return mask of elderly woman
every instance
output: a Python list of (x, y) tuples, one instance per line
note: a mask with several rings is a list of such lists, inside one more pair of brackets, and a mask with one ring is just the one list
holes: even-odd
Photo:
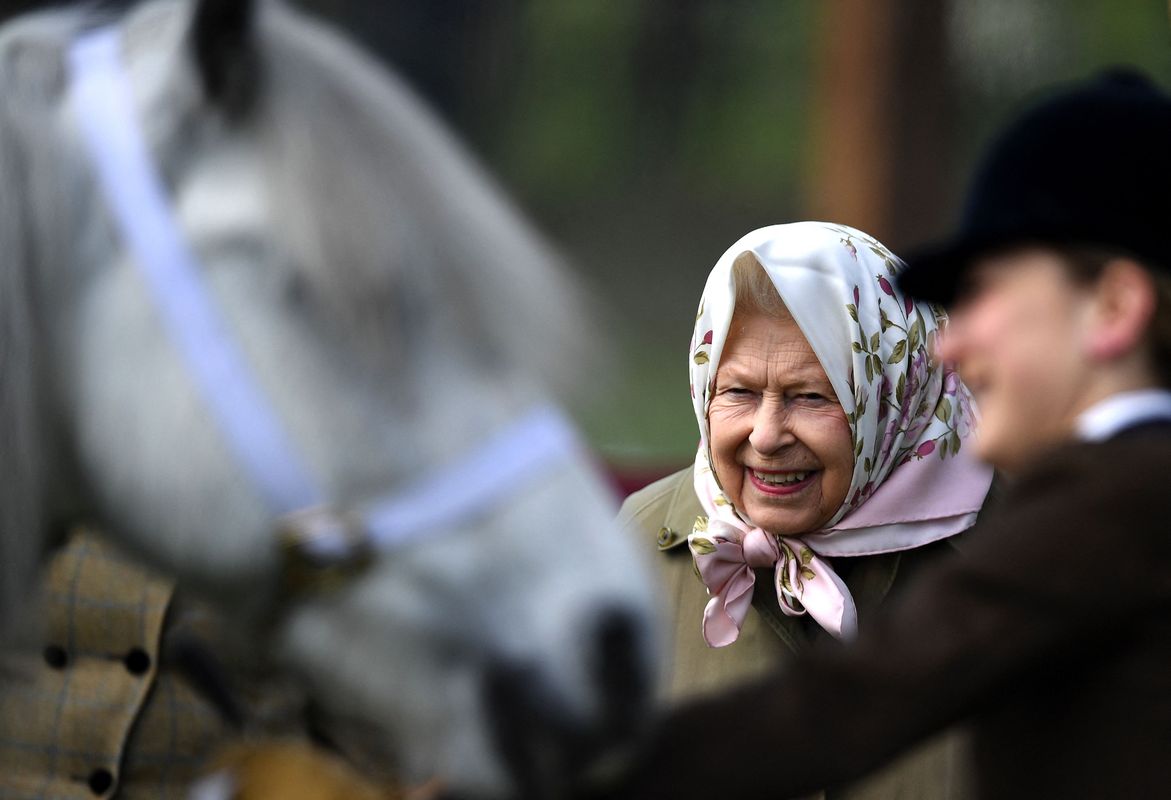
[[(892, 281), (902, 264), (874, 238), (845, 226), (807, 222), (759, 229), (738, 240), (715, 264), (703, 292), (689, 354), (691, 393), (701, 439), (694, 465), (631, 496), (623, 506), (623, 520), (660, 550), (660, 576), (672, 608), (674, 647), (666, 688), (672, 701), (731, 686), (768, 670), (821, 635), (849, 639), (866, 618), (934, 550), (951, 546), (947, 540), (972, 525), (989, 487), (992, 473), (969, 456), (972, 410), (967, 390), (953, 373), (930, 357), (941, 313), (900, 295)], [(952, 742), (936, 742), (864, 783), (827, 796), (857, 798), (958, 798), (966, 795), (964, 761)]]

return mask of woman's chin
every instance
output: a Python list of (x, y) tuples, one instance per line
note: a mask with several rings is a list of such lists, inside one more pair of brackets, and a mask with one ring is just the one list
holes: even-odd
[(776, 502), (768, 503), (758, 503), (749, 501), (746, 512), (752, 524), (771, 534), (790, 536), (799, 535), (813, 529), (816, 516), (816, 512), (802, 505), (788, 508), (778, 508)]

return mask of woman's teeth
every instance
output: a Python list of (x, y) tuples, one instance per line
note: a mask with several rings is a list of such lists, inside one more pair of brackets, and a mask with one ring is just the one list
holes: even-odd
[(764, 473), (753, 470), (754, 477), (761, 482), (773, 485), (788, 485), (797, 483), (806, 479), (811, 473), (811, 471), (776, 473), (777, 472)]

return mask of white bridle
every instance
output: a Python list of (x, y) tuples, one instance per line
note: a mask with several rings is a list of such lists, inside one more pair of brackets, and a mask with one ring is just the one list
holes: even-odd
[(232, 453), (272, 513), (278, 530), (293, 539), (292, 545), (309, 565), (328, 567), (352, 562), (367, 554), (402, 545), (435, 531), (448, 529), (496, 506), (554, 463), (581, 457), (583, 449), (575, 430), (558, 409), (546, 405), (531, 411), (485, 440), (457, 463), (434, 471), (398, 491), (345, 515), (332, 510), (227, 330), (174, 217), (165, 189), (136, 120), (131, 88), (121, 58), (122, 39), (115, 28), (106, 28), (85, 34), (71, 46), (70, 65), (78, 123), (103, 196), (145, 282), (167, 330)]

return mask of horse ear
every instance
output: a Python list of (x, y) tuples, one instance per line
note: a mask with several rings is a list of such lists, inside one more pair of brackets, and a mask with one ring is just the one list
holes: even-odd
[(197, 0), (191, 28), (191, 44), (197, 69), (207, 98), (230, 114), (237, 115), (247, 111), (253, 103), (259, 79), (259, 65), (257, 55), (256, 28), (257, 0)]

